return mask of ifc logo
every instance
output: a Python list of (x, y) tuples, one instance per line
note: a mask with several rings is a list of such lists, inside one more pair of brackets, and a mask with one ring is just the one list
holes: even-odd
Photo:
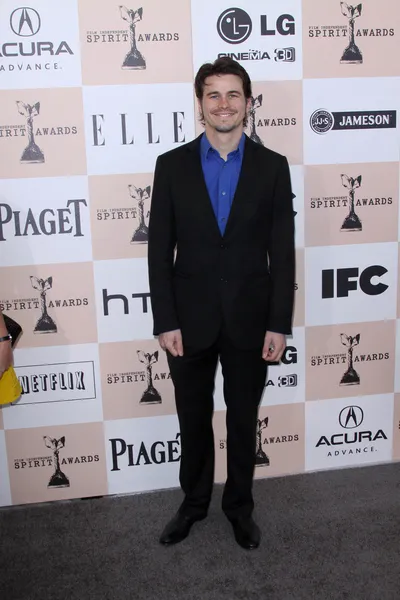
[(224, 11), (219, 17), (217, 23), (217, 30), (220, 37), (226, 42), (233, 44), (238, 44), (244, 42), (251, 35), (252, 29), (252, 22), (250, 16), (243, 10), (239, 8), (231, 8)]

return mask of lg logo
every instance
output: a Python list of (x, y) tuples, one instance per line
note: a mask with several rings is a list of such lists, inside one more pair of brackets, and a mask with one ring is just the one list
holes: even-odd
[(375, 265), (365, 268), (361, 273), (358, 267), (336, 269), (336, 278), (334, 269), (322, 270), (322, 299), (348, 297), (350, 291), (359, 289), (364, 293), (371, 296), (381, 295), (390, 287), (375, 278), (380, 278), (389, 271), (384, 267), (379, 265)]
[[(229, 8), (220, 15), (217, 22), (217, 30), (220, 37), (226, 42), (232, 44), (238, 44), (242, 43), (248, 39), (252, 32), (252, 21), (247, 12), (239, 8)], [(282, 14), (277, 18), (275, 28), (268, 29), (268, 15), (260, 15), (260, 34), (263, 36), (273, 36), (277, 33), (284, 36), (295, 34), (295, 24), (294, 17), (289, 14)]]
[(238, 44), (244, 42), (250, 35), (252, 31), (252, 22), (250, 17), (244, 10), (237, 8), (231, 8), (224, 11), (220, 16), (217, 22), (217, 30), (221, 38), (225, 41), (232, 44)]

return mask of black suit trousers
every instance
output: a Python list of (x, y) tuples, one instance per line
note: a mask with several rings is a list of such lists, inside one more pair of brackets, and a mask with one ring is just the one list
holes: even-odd
[(236, 348), (223, 329), (212, 346), (201, 350), (185, 347), (183, 357), (174, 357), (167, 352), (168, 361), (175, 392), (176, 405), (181, 434), (180, 484), (185, 496), (179, 511), (189, 516), (201, 516), (207, 513), (211, 498), (214, 479), (214, 465), (215, 451), (212, 421), (214, 408), (213, 396), (216, 367), (220, 359), (224, 382), (223, 389), (226, 406), (227, 446), (227, 476), (222, 499), (222, 509), (229, 519), (251, 515), (254, 507), (252, 491), (256, 446), (256, 428), (258, 409), (265, 385), (267, 366), (261, 355), (263, 348), (249, 349)]

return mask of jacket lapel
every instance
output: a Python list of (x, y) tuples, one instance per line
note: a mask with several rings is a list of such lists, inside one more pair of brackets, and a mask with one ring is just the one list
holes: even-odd
[(252, 200), (252, 191), (259, 176), (257, 173), (257, 165), (256, 158), (258, 149), (258, 145), (252, 141), (246, 136), (242, 165), (237, 187), (234, 196), (224, 235), (224, 238), (228, 236), (236, 226), (242, 222), (242, 220), (248, 218), (256, 208), (256, 204)]
[[(258, 145), (252, 141), (246, 136), (241, 170), (236, 191), (233, 200), (225, 231), (223, 238), (227, 237), (235, 227), (242, 222), (242, 220), (249, 216), (256, 207), (254, 202), (252, 202), (252, 190), (257, 179), (257, 164), (256, 160), (258, 148)], [(201, 135), (187, 145), (188, 159), (184, 175), (185, 179), (189, 182), (194, 182), (194, 189), (189, 192), (194, 202), (194, 209), (198, 211), (198, 217), (200, 221), (206, 222), (209, 229), (222, 238), (214, 212), (205, 181), (201, 163), (200, 148)]]
[(193, 207), (198, 213), (199, 221), (206, 222), (208, 229), (213, 232), (221, 239), (221, 235), (212, 205), (208, 192), (202, 168), (200, 150), (200, 143), (201, 135), (187, 145), (188, 154), (187, 169), (184, 175), (186, 181), (192, 182), (193, 188), (190, 193), (193, 203)]

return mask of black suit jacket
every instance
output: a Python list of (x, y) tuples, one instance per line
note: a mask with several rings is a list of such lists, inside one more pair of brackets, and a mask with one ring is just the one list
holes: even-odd
[(211, 345), (216, 338), (223, 322), (233, 343), (242, 348), (254, 348), (262, 346), (266, 330), (290, 334), (293, 308), (295, 259), (294, 248), (294, 218), (289, 168), (285, 157), (246, 138), (241, 172), (224, 235), (220, 233), (203, 175), (200, 152), (200, 137), (191, 142), (159, 156), (156, 164), (149, 227), (148, 261), (150, 290), (154, 322), (154, 335), (181, 328), (184, 345), (200, 349)]

